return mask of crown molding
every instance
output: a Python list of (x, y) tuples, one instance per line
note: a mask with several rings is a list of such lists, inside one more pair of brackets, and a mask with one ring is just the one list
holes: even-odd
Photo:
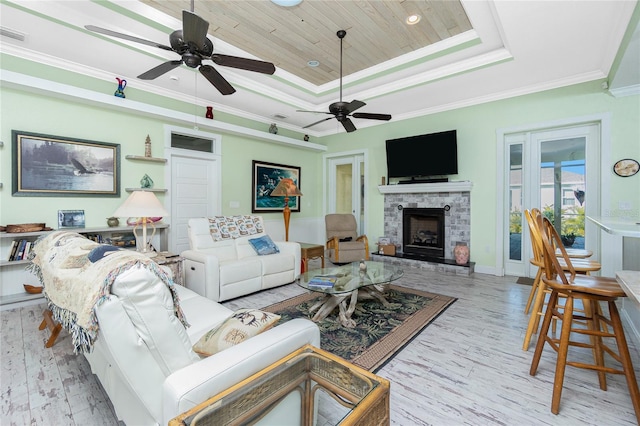
[(168, 120), (179, 124), (244, 136), (258, 140), (321, 152), (327, 151), (327, 147), (323, 145), (302, 141), (288, 137), (276, 135), (261, 131), (215, 120), (209, 120), (205, 118), (144, 103), (97, 92), (18, 73), (1, 69), (0, 82), (2, 86), (55, 97), (81, 103), (97, 105), (104, 108), (126, 111), (139, 115)]

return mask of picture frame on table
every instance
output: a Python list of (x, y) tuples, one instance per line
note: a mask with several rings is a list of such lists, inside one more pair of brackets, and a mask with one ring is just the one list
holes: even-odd
[[(277, 185), (280, 180), (284, 178), (291, 178), (298, 188), (300, 188), (301, 168), (299, 167), (254, 160), (252, 162), (252, 213), (257, 213), (280, 212), (284, 209), (284, 197), (280, 196), (271, 196), (270, 194)], [(289, 198), (289, 207), (292, 212), (300, 212), (300, 196)]]
[(13, 167), (12, 190), (14, 196), (39, 196), (120, 197), (120, 145), (116, 144), (12, 130), (12, 163)]
[(84, 210), (58, 210), (58, 229), (73, 228), (85, 228), (85, 215)]

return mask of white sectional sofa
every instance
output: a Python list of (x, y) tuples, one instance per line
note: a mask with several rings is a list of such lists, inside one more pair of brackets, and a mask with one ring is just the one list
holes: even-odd
[[(130, 425), (167, 425), (169, 420), (270, 365), (306, 344), (321, 345), (318, 327), (310, 320), (296, 319), (267, 330), (236, 345), (202, 359), (191, 347), (206, 333), (231, 316), (233, 312), (219, 304), (171, 281), (164, 270), (144, 255), (124, 250), (103, 255), (103, 247), (73, 232), (56, 231), (41, 239), (34, 249), (33, 269), (43, 280), (45, 294), (53, 311), (72, 331), (72, 340), (76, 349), (90, 351), (84, 355), (109, 396), (119, 419)], [(94, 285), (100, 287), (90, 310), (87, 328), (78, 328), (84, 313), (83, 309), (72, 311), (74, 295)], [(300, 409), (295, 406), (281, 407), (284, 411)]]
[(300, 244), (293, 242), (275, 242), (279, 252), (274, 254), (258, 255), (249, 240), (265, 236), (262, 216), (218, 216), (210, 218), (191, 218), (188, 223), (190, 250), (183, 251), (181, 255), (185, 260), (184, 266), (186, 287), (214, 301), (220, 302), (262, 290), (293, 282), (300, 275), (301, 261)]

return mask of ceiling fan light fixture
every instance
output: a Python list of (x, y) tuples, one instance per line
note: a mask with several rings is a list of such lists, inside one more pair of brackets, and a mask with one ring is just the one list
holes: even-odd
[(298, 5), (303, 1), (301, 0), (271, 0), (272, 2), (273, 3), (279, 6), (286, 7), (293, 7)]
[(407, 25), (414, 25), (418, 23), (421, 20), (421, 16), (418, 14), (412, 14), (407, 17), (405, 21)]
[(308, 66), (311, 67), (318, 67), (320, 64), (321, 63), (317, 60), (309, 60), (307, 63)]

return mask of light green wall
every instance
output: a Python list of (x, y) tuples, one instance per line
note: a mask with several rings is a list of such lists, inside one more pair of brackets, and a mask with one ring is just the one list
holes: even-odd
[[(147, 172), (159, 187), (164, 187), (165, 166), (124, 160), (126, 154), (143, 155), (146, 135), (151, 137), (154, 156), (163, 157), (164, 121), (2, 87), (1, 91), (2, 113), (0, 120), (0, 136), (5, 145), (0, 151), (0, 180), (5, 186), (0, 192), (0, 224), (40, 222), (56, 227), (58, 209), (85, 209), (88, 227), (103, 226), (105, 221), (127, 196), (123, 188), (139, 186), (139, 180)], [(383, 234), (383, 198), (377, 188), (386, 172), (384, 141), (387, 139), (451, 129), (458, 130), (459, 173), (453, 180), (468, 180), (473, 182), (471, 209), (472, 260), (481, 265), (495, 265), (495, 206), (499, 196), (496, 192), (497, 130), (604, 113), (611, 114), (611, 162), (624, 158), (640, 158), (640, 96), (614, 98), (602, 91), (600, 81), (568, 87), (382, 125), (321, 138), (319, 142), (328, 144), (330, 153), (365, 148), (369, 150), (368, 214), (369, 218), (366, 234), (376, 237)], [(121, 144), (122, 166), (122, 198), (51, 197), (12, 197), (11, 192), (11, 129)], [(258, 160), (301, 167), (302, 211), (293, 215), (292, 220), (304, 217), (322, 217), (322, 153), (272, 144), (234, 135), (222, 134), (223, 174), (222, 214), (249, 213), (251, 208), (251, 160)], [(631, 202), (634, 216), (640, 216), (640, 174), (630, 178), (611, 177), (611, 187), (603, 189), (610, 194), (611, 202), (602, 209), (616, 212), (619, 201)], [(228, 121), (254, 128), (265, 127), (264, 123), (222, 116)], [(230, 201), (239, 201), (240, 208), (230, 208)], [(277, 213), (264, 215), (276, 217)]]
[[(165, 164), (145, 163), (126, 160), (125, 155), (144, 155), (144, 144), (147, 134), (151, 139), (153, 156), (164, 157), (164, 121), (132, 114), (2, 87), (0, 92), (2, 107), (0, 122), (0, 138), (5, 144), (0, 150), (0, 181), (4, 185), (0, 192), (0, 224), (43, 222), (52, 227), (57, 227), (57, 211), (65, 209), (80, 209), (85, 211), (87, 228), (105, 226), (106, 220), (127, 197), (126, 187), (139, 187), (142, 176), (146, 173), (153, 179), (156, 187), (165, 188)], [(121, 198), (95, 197), (12, 197), (12, 130), (16, 130), (102, 142), (121, 144)], [(301, 212), (294, 217), (315, 216), (321, 215), (321, 206), (314, 200), (321, 200), (321, 193), (315, 177), (320, 175), (320, 155), (311, 151), (268, 143), (233, 135), (222, 134), (223, 174), (222, 214), (251, 213), (251, 181), (252, 159), (297, 166), (301, 167), (302, 190), (304, 194)], [(229, 207), (229, 201), (240, 201), (240, 209), (234, 209)], [(157, 194), (162, 201), (164, 195)]]
[[(300, 188), (303, 195), (301, 199), (301, 212), (292, 213), (292, 220), (304, 217), (316, 217), (322, 215), (322, 193), (323, 187), (318, 176), (321, 176), (321, 154), (279, 145), (272, 145), (262, 142), (230, 135), (222, 136), (223, 145), (222, 150), (223, 155), (222, 176), (223, 185), (222, 204), (224, 214), (245, 214), (251, 212), (252, 160), (258, 160), (271, 163), (282, 164), (301, 168), (300, 177)], [(282, 212), (262, 214), (265, 218), (276, 217), (281, 218)], [(239, 208), (233, 208), (229, 205), (231, 201), (237, 201), (241, 204)]]
[[(496, 185), (497, 131), (518, 126), (534, 126), (541, 123), (605, 113), (610, 113), (612, 117), (611, 141), (611, 163), (622, 158), (640, 159), (640, 95), (615, 98), (601, 90), (601, 80), (519, 97), (397, 122), (361, 129), (353, 133), (342, 133), (322, 139), (332, 153), (368, 147), (370, 154), (368, 192), (369, 200), (367, 208), (369, 221), (366, 233), (373, 236), (383, 235), (383, 209), (384, 197), (377, 189), (381, 177), (386, 175), (385, 139), (456, 129), (458, 136), (459, 174), (450, 180), (467, 180), (473, 182), (471, 194), (471, 238), (472, 260), (478, 264), (490, 266), (495, 265), (495, 225), (496, 203), (501, 194), (497, 194)], [(611, 203), (603, 209), (617, 210), (619, 201), (631, 202), (633, 215), (640, 217), (640, 174), (630, 178), (611, 177), (611, 188), (603, 188), (610, 194)]]

